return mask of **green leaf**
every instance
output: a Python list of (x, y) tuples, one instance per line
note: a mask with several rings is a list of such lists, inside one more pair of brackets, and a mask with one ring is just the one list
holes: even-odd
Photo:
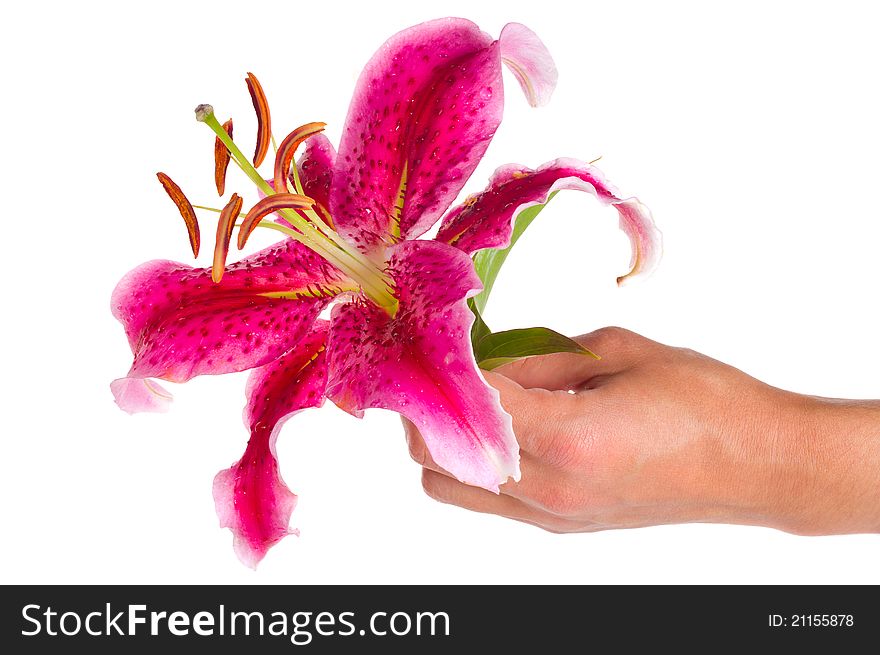
[(468, 306), (475, 315), (475, 319), (471, 331), (471, 339), (472, 347), (475, 353), (477, 352), (477, 346), (483, 338), (491, 334), (491, 330), (484, 321), (474, 302), (474, 298), (469, 298), (467, 301)]
[(488, 371), (509, 362), (526, 357), (563, 352), (575, 353), (600, 359), (600, 357), (570, 338), (547, 328), (536, 327), (503, 331), (486, 335), (475, 346), (475, 355), (480, 367)]
[[(500, 249), (485, 249), (477, 252), (474, 256), (475, 269), (484, 285), (484, 289), (473, 299), (478, 314), (484, 312), (487, 301), (500, 270), (511, 250), (520, 237), (545, 206), (546, 203), (530, 207), (522, 211), (515, 220), (510, 244), (506, 248)], [(554, 192), (548, 198), (548, 203), (558, 192)]]

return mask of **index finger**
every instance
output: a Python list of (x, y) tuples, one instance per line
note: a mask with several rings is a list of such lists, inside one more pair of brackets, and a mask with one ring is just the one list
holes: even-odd
[(587, 415), (592, 413), (583, 399), (559, 390), (553, 391), (541, 388), (525, 389), (505, 376), (491, 372), (484, 372), (486, 381), (499, 391), (502, 407), (512, 416), (514, 433), (522, 450), (551, 465), (562, 466), (567, 455), (583, 439), (582, 430), (584, 425), (590, 424)]

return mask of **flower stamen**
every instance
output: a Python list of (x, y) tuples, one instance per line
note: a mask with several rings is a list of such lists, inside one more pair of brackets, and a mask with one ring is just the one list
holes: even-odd
[[(325, 225), (316, 230), (321, 223), (319, 217), (312, 212), (313, 224), (298, 214), (296, 209), (283, 208), (278, 213), (300, 232), (277, 224), (261, 222), (260, 226), (283, 232), (309, 248), (361, 284), (364, 294), (393, 317), (396, 313), (399, 303), (391, 289), (393, 284), (386, 273), (378, 268), (369, 258), (355, 248), (346, 243), (342, 237)], [(210, 104), (200, 104), (195, 109), (196, 119), (206, 124), (226, 146), (237, 165), (266, 196), (275, 195), (275, 191), (251, 164), (219, 123)]]
[(252, 73), (248, 72), (246, 82), (258, 120), (258, 130), (253, 163), (255, 167), (259, 167), (262, 163), (268, 151), (271, 139), (271, 118), (267, 99), (260, 83), (256, 77)]
[[(281, 143), (276, 154), (274, 169), (274, 186), (276, 193), (282, 193), (287, 190), (288, 175), (290, 171), (292, 162), (298, 147), (309, 137), (322, 131), (327, 124), (320, 122), (312, 122), (299, 127), (292, 131)], [(303, 189), (298, 179), (298, 174), (294, 166), (294, 181), (295, 193), (303, 195)]]
[[(222, 197), (225, 191), (225, 180), (228, 167), (230, 160), (230, 155), (229, 151), (225, 145), (219, 138), (215, 138), (214, 159), (215, 157), (215, 184), (217, 189), (218, 195)], [(233, 123), (231, 118), (221, 126), (231, 139), (233, 135)]]
[(226, 260), (228, 254), (229, 246), (236, 219), (239, 215), (243, 201), (241, 197), (234, 193), (220, 215), (218, 222), (212, 270), (212, 279), (214, 283), (219, 283), (222, 279), (224, 273)]
[[(274, 169), (273, 185), (276, 193), (283, 193), (289, 189), (289, 182), (293, 184), (292, 192), (301, 195), (306, 195), (299, 177), (298, 167), (293, 162), (296, 151), (301, 144), (310, 137), (323, 131), (326, 124), (322, 122), (311, 122), (295, 129), (283, 140), (276, 153)], [(332, 241), (336, 242), (332, 221), (325, 220), (328, 216), (326, 211), (318, 212), (316, 205), (303, 211), (298, 211), (305, 219), (310, 221)]]
[(271, 195), (274, 191), (271, 186), (267, 183), (238, 147), (216, 118), (213, 107), (209, 104), (200, 104), (195, 109), (196, 120), (209, 126), (217, 137), (226, 147), (232, 158), (239, 167), (264, 194)]
[(327, 210), (323, 208), (320, 204), (315, 204), (313, 209), (318, 218), (323, 221), (326, 226), (331, 230), (335, 231), (335, 226), (333, 222), (332, 218)]
[(157, 177), (168, 195), (176, 205), (181, 216), (185, 222), (191, 247), (194, 257), (198, 257), (200, 246), (200, 233), (199, 226), (193, 206), (186, 197), (180, 188), (169, 176), (162, 172), (158, 172)]
[(250, 209), (239, 229), (237, 244), (239, 249), (243, 249), (250, 235), (264, 217), (282, 209), (308, 209), (314, 204), (314, 200), (306, 196), (288, 193), (276, 193), (261, 200)]

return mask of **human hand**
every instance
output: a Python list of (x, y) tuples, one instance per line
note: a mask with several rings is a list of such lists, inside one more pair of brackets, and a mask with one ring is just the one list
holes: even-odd
[(423, 487), (431, 498), (472, 510), (505, 516), (555, 532), (580, 532), (684, 522), (712, 522), (763, 525), (801, 534), (880, 532), (880, 402), (823, 399), (791, 393), (767, 385), (736, 369), (693, 351), (664, 345), (619, 328), (604, 328), (576, 340), (602, 356), (601, 361), (563, 353), (521, 360), (484, 374), (500, 392), (503, 406), (510, 413), (521, 450), (522, 480), (503, 484), (499, 495), (456, 481), (434, 463), (414, 425), (404, 420), (411, 457), (423, 466)]

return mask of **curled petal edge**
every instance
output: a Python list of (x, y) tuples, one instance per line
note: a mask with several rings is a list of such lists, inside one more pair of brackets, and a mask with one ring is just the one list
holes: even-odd
[(173, 400), (173, 396), (154, 380), (143, 378), (131, 378), (127, 377), (114, 380), (110, 385), (116, 404), (124, 411), (130, 414), (144, 412), (163, 413), (168, 411)]
[(619, 226), (629, 239), (632, 252), (629, 272), (617, 278), (618, 285), (623, 285), (638, 277), (646, 277), (654, 271), (662, 257), (662, 235), (654, 223), (650, 210), (635, 197), (622, 198), (619, 190), (607, 181), (599, 169), (582, 161), (569, 158), (561, 158), (542, 165), (535, 170), (513, 164), (499, 167), (492, 176), (486, 190), (473, 196), (449, 212), (442, 222), (437, 238), (470, 254), (486, 248), (504, 248), (509, 244), (515, 219), (523, 211), (533, 206), (546, 203), (552, 194), (560, 190), (577, 190), (592, 193), (602, 204), (614, 206), (619, 216)]
[(514, 75), (522, 89), (530, 105), (536, 107), (548, 104), (558, 80), (558, 72), (552, 57), (540, 38), (529, 28), (519, 23), (509, 23), (503, 28), (499, 38), (502, 61)]

